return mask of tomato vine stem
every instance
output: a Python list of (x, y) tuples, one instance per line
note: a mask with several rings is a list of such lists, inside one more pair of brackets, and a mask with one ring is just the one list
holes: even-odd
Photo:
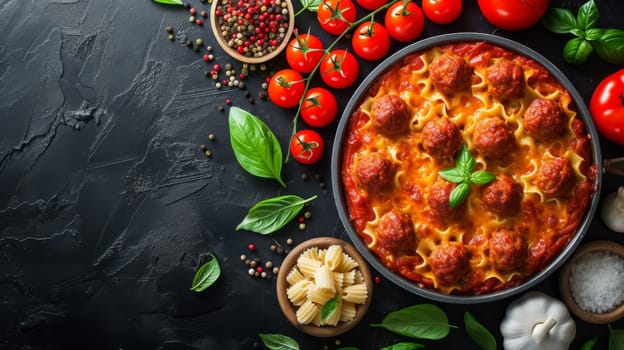
[[(304, 102), (306, 94), (309, 89), (312, 79), (319, 69), (320, 65), (326, 58), (330, 52), (345, 35), (361, 24), (373, 17), (378, 13), (389, 8), (394, 4), (400, 1), (405, 1), (403, 0), (393, 0), (388, 3), (378, 8), (359, 19), (349, 24), (347, 28), (331, 42), (325, 50), (323, 56), (304, 80), (306, 81), (303, 94), (300, 99), (295, 115), (293, 118), (293, 127), (289, 141), (291, 141), (297, 131), (297, 123), (300, 116), (301, 109)], [(284, 162), (287, 163), (290, 156), (290, 149), (288, 148), (287, 154)]]

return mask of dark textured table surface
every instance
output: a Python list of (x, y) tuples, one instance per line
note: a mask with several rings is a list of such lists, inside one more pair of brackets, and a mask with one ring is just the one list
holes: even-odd
[[(278, 308), (274, 279), (252, 278), (239, 258), (242, 253), (279, 265), (282, 257), (268, 249), (275, 241), (288, 248), (287, 239), (292, 238), (296, 244), (314, 236), (332, 236), (349, 240), (337, 214), (329, 182), (329, 151), (317, 165), (304, 166), (290, 160), (283, 169), (286, 190), (271, 180), (259, 179), (245, 173), (235, 161), (228, 137), (226, 99), (265, 120), (284, 146), (289, 139), (294, 110), (284, 110), (258, 98), (266, 72), (256, 71), (245, 81), (253, 103), (238, 89), (218, 89), (202, 72), (210, 67), (200, 53), (184, 46), (184, 39), (200, 38), (214, 47), (215, 61), (223, 65), (231, 61), (238, 70), (242, 67), (217, 48), (208, 26), (199, 27), (188, 24), (188, 13), (181, 7), (171, 7), (144, 0), (126, 1), (64, 0), (0, 0), (0, 257), (0, 349), (249, 349), (259, 345), (258, 333), (283, 333), (297, 340), (303, 349), (336, 349), (337, 344), (373, 350), (408, 339), (368, 325), (380, 321), (389, 311), (429, 301), (406, 292), (385, 279), (375, 285), (372, 305), (363, 322), (339, 338), (319, 339), (304, 335), (291, 326)], [(569, 66), (560, 55), (569, 36), (548, 33), (541, 24), (520, 32), (501, 31), (491, 26), (481, 15), (475, 1), (464, 1), (464, 9), (457, 22), (444, 26), (427, 22), (421, 38), (449, 32), (473, 31), (491, 33), (515, 40), (543, 54), (566, 74), (587, 102), (597, 82), (620, 67), (604, 63), (594, 54), (584, 66)], [(279, 194), (319, 195), (309, 209), (313, 215), (302, 232), (295, 221), (269, 237), (234, 229), (254, 202)], [(513, 297), (496, 302), (476, 305), (437, 304), (446, 311), (452, 324), (463, 325), (463, 312), (470, 311), (492, 331), (502, 349), (499, 325)], [(208, 251), (217, 257), (223, 270), (220, 279), (203, 294), (188, 291), (195, 270)], [(430, 349), (476, 349), (461, 326), (441, 341), (418, 341)], [(601, 14), (598, 26), (622, 28), (623, 1), (597, 1)], [(608, 326), (592, 325), (576, 319), (577, 333), (572, 349), (596, 334), (600, 338), (596, 349), (607, 349)], [(606, 239), (624, 242), (624, 236), (607, 230), (597, 214), (584, 240)], [(319, 34), (327, 44), (331, 38), (321, 32), (312, 13), (303, 13), (296, 18), (298, 28)], [(534, 288), (559, 297), (556, 274)], [(605, 140), (600, 141), (604, 158), (622, 156), (621, 148)], [(601, 196), (616, 190), (623, 180), (606, 174)], [(332, 144), (336, 123), (320, 130), (328, 146)], [(551, 1), (551, 6), (578, 8), (582, 1)], [(344, 107), (354, 87), (338, 93), (340, 107)], [(376, 65), (362, 62), (359, 82)], [(268, 66), (269, 70), (285, 66), (282, 55)], [(168, 41), (165, 26), (173, 26), (177, 40)], [(204, 157), (199, 144), (207, 144), (213, 157)], [(200, 10), (209, 7), (196, 0), (190, 2)], [(324, 189), (314, 175), (319, 175), (329, 185)], [(257, 246), (254, 253), (246, 251), (250, 242)], [(311, 177), (306, 183), (300, 179), (303, 172)], [(392, 51), (405, 46), (394, 41)], [(612, 325), (624, 329), (623, 320)]]

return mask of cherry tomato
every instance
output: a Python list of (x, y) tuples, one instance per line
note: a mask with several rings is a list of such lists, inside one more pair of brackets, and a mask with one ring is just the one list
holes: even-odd
[(324, 52), (324, 47), (322, 41), (316, 36), (312, 34), (305, 34), (299, 35), (295, 34), (296, 37), (291, 40), (288, 45), (286, 51), (286, 60), (291, 68), (301, 73), (310, 73), (323, 56)]
[(399, 1), (388, 8), (386, 13), (384, 22), (389, 35), (394, 39), (402, 42), (413, 41), (421, 34), (424, 28), (424, 16), (419, 6), (416, 3), (409, 1), (404, 8), (403, 1)]
[(315, 127), (322, 127), (328, 125), (336, 118), (337, 112), (337, 102), (333, 94), (326, 89), (320, 87), (316, 87), (308, 90), (305, 96), (302, 104), (300, 113), (303, 120), (309, 125)]
[(290, 153), (297, 161), (303, 164), (312, 164), (318, 161), (322, 157), (324, 150), (324, 143), (322, 137), (316, 132), (314, 130), (306, 129), (307, 130), (302, 130), (296, 133), (291, 140), (290, 147)]
[(355, 52), (358, 56), (366, 60), (372, 61), (377, 60), (385, 56), (389, 52), (390, 46), (390, 37), (384, 26), (376, 22), (367, 21), (361, 24), (355, 31), (352, 38), (352, 45)]
[(478, 0), (479, 7), (484, 17), (493, 25), (499, 28), (507, 30), (521, 30), (529, 28), (540, 20), (544, 14), (548, 6), (549, 0)]
[(374, 10), (384, 5), (389, 1), (387, 0), (356, 0), (357, 3), (363, 8), (369, 10)]
[(608, 139), (620, 145), (624, 145), (624, 68), (606, 77), (598, 84), (593, 93), (589, 104), (590, 113), (596, 127), (600, 133)]
[(321, 63), (320, 68), (321, 79), (330, 87), (338, 89), (346, 88), (352, 85), (357, 79), (359, 71), (359, 66), (355, 56), (346, 50), (338, 49), (331, 51), (324, 59)]
[(338, 35), (342, 34), (357, 17), (357, 10), (352, 0), (322, 0), (317, 11), (317, 18), (322, 29), (331, 34)]
[(462, 0), (423, 0), (422, 5), (422, 9), (426, 17), (433, 22), (439, 24), (447, 24), (452, 22), (456, 20), (459, 16), (462, 10)]
[(283, 108), (289, 108), (297, 105), (303, 95), (305, 88), (305, 84), (301, 75), (296, 71), (292, 69), (283, 69), (273, 75), (270, 80), (268, 88), (268, 95), (271, 101), (276, 105)]

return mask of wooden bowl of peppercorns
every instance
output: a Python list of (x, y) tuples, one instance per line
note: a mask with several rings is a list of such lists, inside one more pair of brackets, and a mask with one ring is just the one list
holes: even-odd
[(353, 245), (337, 238), (327, 237), (319, 237), (304, 242), (295, 247), (286, 257), (281, 265), (277, 279), (277, 296), (280, 307), (291, 324), (304, 333), (318, 337), (335, 337), (348, 331), (357, 325), (363, 318), (372, 300), (373, 285), (370, 270), (366, 262)]
[(210, 16), (212, 30), (216, 40), (222, 49), (233, 58), (244, 63), (257, 64), (266, 62), (277, 56), (287, 46), (295, 24), (294, 10), (291, 0), (258, 0), (254, 1), (230, 0), (213, 0)]

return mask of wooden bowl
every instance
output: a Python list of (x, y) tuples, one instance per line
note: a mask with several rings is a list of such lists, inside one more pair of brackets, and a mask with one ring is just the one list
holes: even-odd
[[(373, 287), (371, 273), (368, 265), (353, 245), (342, 240), (330, 237), (320, 237), (303, 242), (294, 248), (285, 258), (280, 268), (277, 278), (277, 295), (279, 304), (283, 312), (289, 321), (294, 327), (307, 334), (318, 337), (335, 337), (348, 331), (354, 327), (362, 320), (370, 305), (372, 298)], [(356, 305), (356, 315), (354, 319), (345, 322), (341, 321), (335, 326), (317, 326), (313, 324), (300, 324), (297, 319), (296, 314), (296, 307), (289, 301), (286, 291), (288, 284), (286, 280), (287, 275), (296, 265), (298, 257), (308, 248), (317, 247), (321, 249), (325, 249), (332, 245), (338, 245), (342, 247), (343, 251), (356, 261), (364, 279), (368, 291), (368, 295), (364, 304)]]
[(229, 46), (227, 40), (222, 35), (218, 23), (217, 25), (218, 20), (215, 14), (218, 6), (221, 5), (221, 0), (213, 0), (210, 12), (210, 18), (211, 28), (214, 36), (219, 45), (228, 55), (237, 60), (244, 63), (254, 64), (258, 64), (266, 62), (274, 58), (282, 52), (287, 46), (293, 31), (295, 24), (295, 13), (291, 0), (279, 0), (286, 3), (289, 14), (288, 18), (289, 20), (287, 30), (283, 39), (279, 46), (271, 52), (259, 57), (251, 57), (241, 54), (235, 49)]
[(602, 313), (592, 312), (586, 311), (578, 305), (572, 296), (569, 284), (569, 281), (572, 267), (580, 258), (589, 253), (596, 252), (607, 252), (616, 254), (624, 259), (624, 246), (616, 242), (603, 240), (599, 240), (586, 243), (580, 246), (574, 254), (564, 266), (559, 276), (559, 281), (561, 296), (563, 300), (571, 312), (579, 318), (589, 323), (598, 324), (606, 324), (616, 321), (624, 316), (624, 303), (618, 306), (611, 311)]

